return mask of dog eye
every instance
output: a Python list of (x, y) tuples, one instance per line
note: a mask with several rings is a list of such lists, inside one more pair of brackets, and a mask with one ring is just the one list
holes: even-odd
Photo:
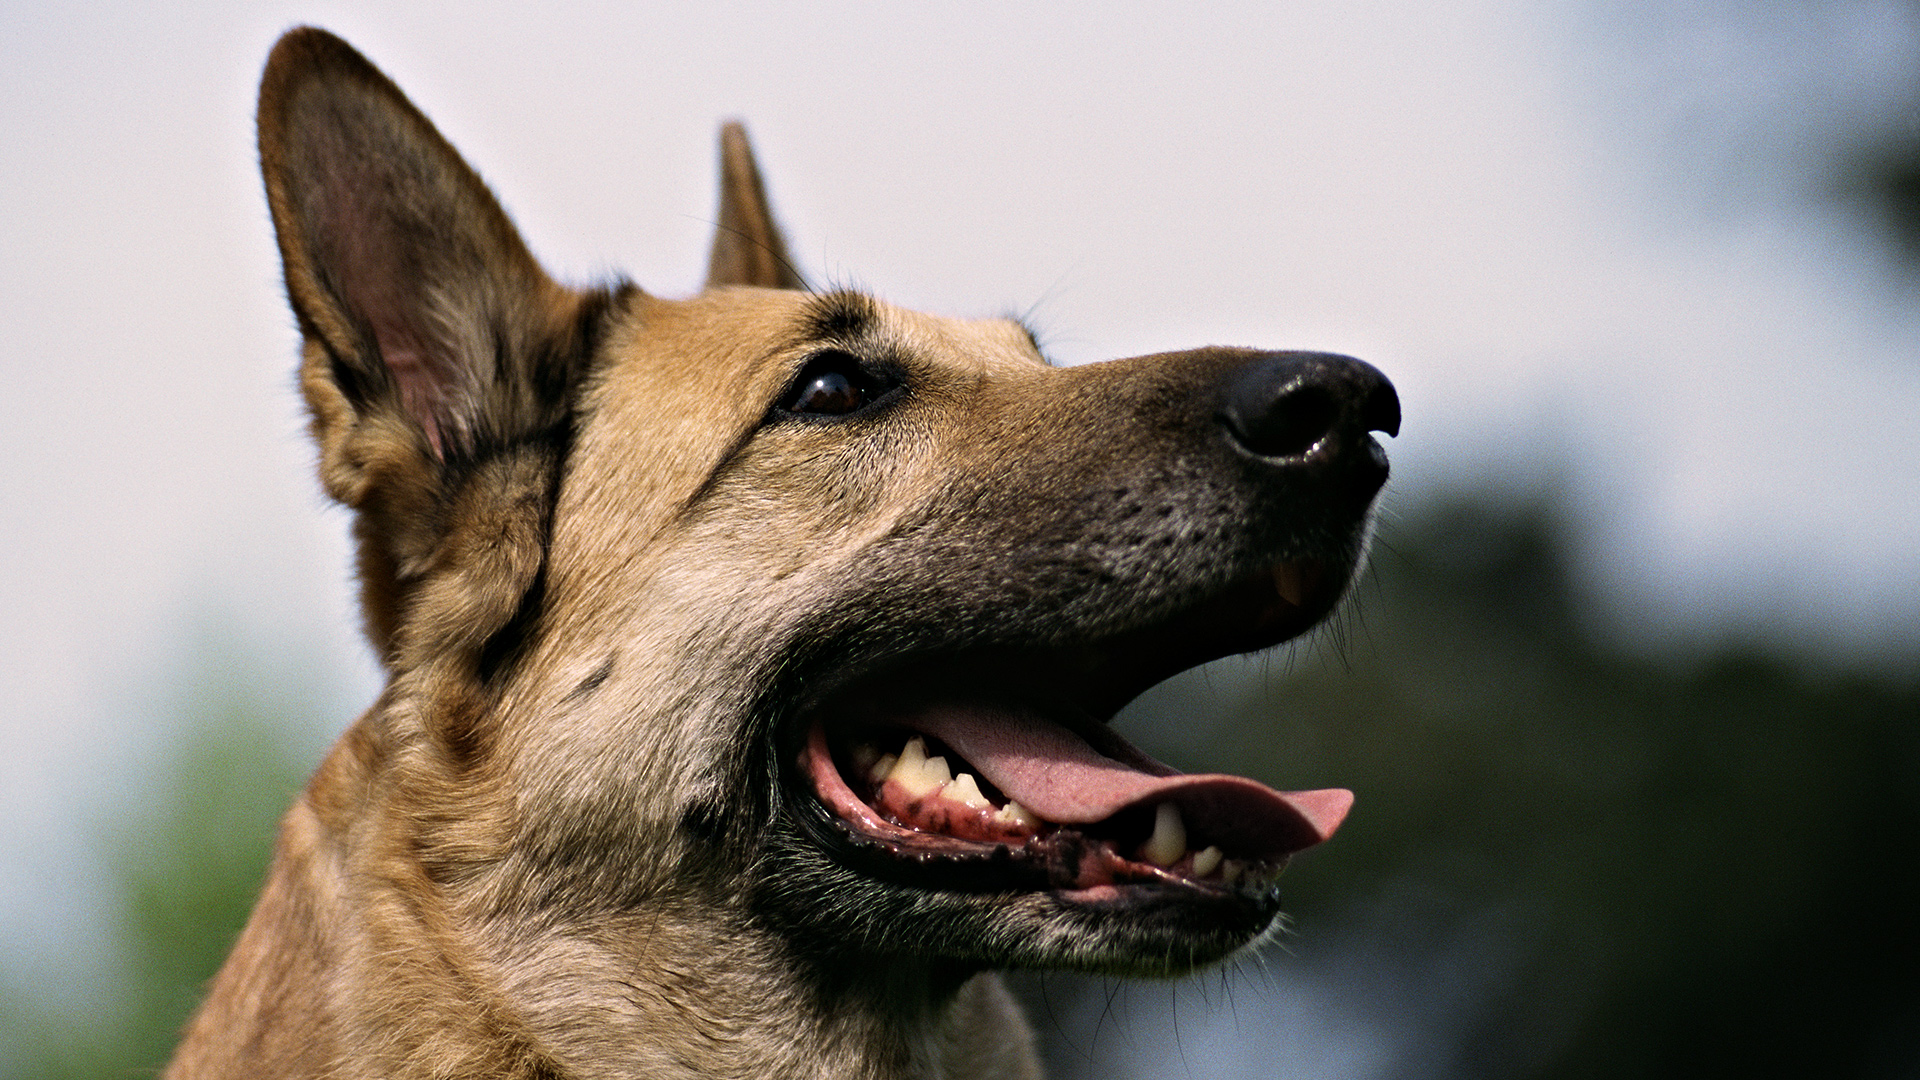
[(835, 350), (822, 353), (808, 362), (781, 398), (779, 408), (786, 413), (827, 416), (846, 415), (865, 407), (891, 389), (892, 381), (866, 370), (854, 356)]

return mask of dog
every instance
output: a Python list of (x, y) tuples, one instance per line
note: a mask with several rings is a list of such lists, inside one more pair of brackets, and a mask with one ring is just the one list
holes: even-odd
[(1220, 960), (1274, 932), (1280, 864), (1333, 833), (1352, 800), (1347, 791), (1278, 792), (1237, 776), (1178, 774), (1128, 745), (1105, 722), (1142, 689), (1188, 666), (1296, 638), (1332, 611), (1363, 558), (1399, 401), (1378, 370), (1344, 356), (1215, 347), (1067, 368), (1051, 366), (1020, 322), (949, 320), (902, 310), (855, 291), (810, 291), (791, 263), (742, 129), (723, 128), (721, 205), (704, 292), (666, 301), (625, 282), (567, 288), (542, 270), (482, 180), (387, 78), (339, 38), (305, 27), (281, 38), (265, 67), (257, 119), (265, 186), (303, 347), (300, 375), (325, 490), (353, 510), (366, 631), (389, 676), (380, 697), (337, 743), (284, 820), (260, 901), (165, 1073), (170, 1077), (1037, 1077), (1030, 1030), (994, 971), (1020, 967), (1167, 976)]

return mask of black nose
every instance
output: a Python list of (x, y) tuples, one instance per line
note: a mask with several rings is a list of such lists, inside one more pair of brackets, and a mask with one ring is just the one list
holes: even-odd
[(1397, 436), (1400, 424), (1400, 405), (1392, 384), (1373, 366), (1346, 356), (1307, 352), (1277, 352), (1262, 355), (1225, 378), (1218, 415), (1235, 442), (1248, 453), (1271, 460), (1305, 460), (1373, 443), (1362, 436), (1374, 430)]

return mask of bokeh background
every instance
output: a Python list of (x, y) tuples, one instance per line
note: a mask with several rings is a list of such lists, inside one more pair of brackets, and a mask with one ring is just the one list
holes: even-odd
[(378, 683), (355, 632), (343, 517), (318, 495), (291, 376), (295, 345), (254, 169), (250, 112), (259, 65), (280, 30), (307, 21), (341, 32), (391, 73), (491, 181), (549, 266), (577, 281), (620, 271), (666, 295), (697, 288), (713, 211), (714, 129), (728, 115), (748, 119), (799, 261), (813, 276), (948, 314), (1027, 313), (1065, 363), (1211, 343), (1333, 349), (1368, 357), (1395, 378), (1407, 408), (1371, 571), (1336, 625), (1266, 659), (1225, 661), (1152, 692), (1121, 720), (1133, 739), (1177, 764), (1359, 792), (1348, 828), (1289, 872), (1293, 933), (1280, 947), (1178, 984), (1024, 977), (1056, 1071), (1067, 1077), (1912, 1077), (1920, 1074), (1920, 58), (1920, 6), (1896, 0), (1620, 0), (1166, 4), (406, 4), (277, 0), (156, 4), (0, 0), (0, 1064), (0, 1077), (149, 1075), (245, 915), (280, 808)]

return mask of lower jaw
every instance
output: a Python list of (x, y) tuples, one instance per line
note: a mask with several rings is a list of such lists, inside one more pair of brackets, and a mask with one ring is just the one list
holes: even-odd
[(1280, 904), (1277, 890), (1261, 896), (1213, 895), (1153, 886), (1127, 885), (1053, 891), (1009, 899), (1006, 910), (995, 918), (1001, 930), (1017, 936), (1023, 923), (1033, 931), (1025, 944), (989, 961), (996, 966), (1070, 970), (1090, 974), (1140, 976), (1176, 976), (1227, 958), (1271, 936), (1280, 924)]
[(1003, 844), (977, 850), (950, 850), (930, 845), (901, 845), (864, 835), (835, 820), (838, 835), (831, 845), (835, 858), (878, 880), (933, 891), (978, 894), (1028, 893), (1047, 894), (1069, 904), (1164, 903), (1259, 903), (1274, 892), (1281, 864), (1266, 864), (1231, 884), (1214, 881), (1198, 881), (1108, 855), (1073, 834), (1058, 833), (1017, 849)]
[(1089, 887), (1055, 887), (1042, 868), (1014, 863), (1012, 856), (955, 858), (895, 851), (857, 833), (796, 791), (779, 846), (787, 851), (768, 866), (780, 868), (777, 878), (758, 880), (752, 900), (761, 917), (787, 934), (830, 977), (870, 963), (861, 957), (908, 958), (967, 969), (1031, 969), (1133, 977), (1173, 977), (1225, 959), (1271, 935), (1280, 923), (1280, 893), (1272, 880), (1257, 888), (1246, 881), (1234, 892), (1166, 882), (1112, 883)]

